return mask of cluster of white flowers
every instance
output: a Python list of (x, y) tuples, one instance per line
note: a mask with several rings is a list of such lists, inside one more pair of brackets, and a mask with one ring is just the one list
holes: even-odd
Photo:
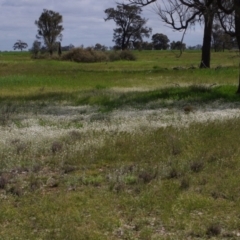
[[(131, 109), (126, 109), (116, 110), (106, 114), (96, 112), (96, 108), (84, 106), (79, 107), (65, 106), (51, 108), (49, 107), (42, 112), (37, 114), (26, 113), (25, 119), (22, 120), (20, 126), (13, 121), (8, 125), (0, 126), (0, 132), (1, 136), (0, 141), (0, 147), (9, 144), (9, 142), (15, 139), (20, 139), (23, 141), (39, 142), (53, 139), (57, 139), (67, 134), (71, 131), (76, 130), (81, 133), (102, 132), (114, 133), (123, 132), (132, 132), (154, 129), (164, 127), (171, 125), (181, 127), (187, 127), (190, 123), (197, 122), (203, 122), (235, 118), (240, 116), (240, 109), (234, 104), (230, 105), (213, 103), (215, 104), (200, 106), (194, 106), (188, 113), (182, 108), (177, 107), (167, 108), (161, 108), (150, 110), (145, 109), (141, 110)], [(96, 117), (92, 116), (100, 115)]]

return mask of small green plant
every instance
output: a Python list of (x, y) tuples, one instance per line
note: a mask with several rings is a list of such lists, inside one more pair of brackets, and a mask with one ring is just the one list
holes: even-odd
[(35, 177), (34, 173), (32, 173), (29, 178), (28, 181), (29, 181), (29, 185), (30, 191), (35, 191), (39, 189), (40, 189), (40, 188), (43, 184), (41, 180), (36, 176)]
[(132, 185), (137, 183), (138, 182), (138, 178), (136, 176), (132, 175), (128, 175), (124, 177), (124, 182), (127, 184)]
[(96, 186), (94, 187), (100, 186), (103, 181), (104, 180), (102, 176), (98, 175), (96, 176), (85, 176), (80, 178), (81, 183), (85, 185), (91, 185)]

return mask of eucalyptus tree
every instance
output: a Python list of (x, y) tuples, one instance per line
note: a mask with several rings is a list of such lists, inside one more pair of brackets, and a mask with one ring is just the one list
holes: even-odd
[[(236, 37), (238, 48), (240, 51), (240, 0), (176, 0), (170, 1), (161, 0), (158, 8), (159, 15), (163, 17), (163, 20), (177, 30), (175, 23), (180, 22), (180, 26), (179, 30), (187, 29), (188, 25), (193, 25), (198, 22), (203, 23), (204, 25), (204, 32), (202, 52), (202, 57), (200, 67), (210, 67), (210, 46), (212, 30), (214, 18), (216, 15), (226, 33), (230, 34), (232, 37)], [(132, 4), (137, 4), (141, 6), (145, 6), (156, 2), (156, 0), (127, 0)], [(240, 94), (240, 70), (239, 73), (239, 83), (237, 93)], [(174, 8), (169, 8), (169, 5), (173, 7)], [(176, 3), (171, 5), (171, 2)], [(188, 24), (181, 24), (184, 23), (190, 23)], [(168, 7), (165, 10), (164, 7)], [(239, 70), (240, 68), (240, 62), (239, 64)]]
[(204, 25), (203, 41), (202, 48), (202, 53), (200, 65), (200, 68), (210, 68), (211, 48), (211, 37), (212, 29), (214, 18), (217, 13), (219, 9), (217, 4), (217, 0), (159, 0), (159, 4), (156, 0), (128, 0), (132, 4), (137, 4), (143, 6), (151, 4), (155, 2), (156, 3), (155, 8), (156, 13), (160, 16), (161, 20), (175, 30), (179, 31), (183, 31), (183, 37), (189, 27), (195, 26), (198, 23)]
[(157, 33), (152, 36), (152, 42), (154, 49), (159, 50), (164, 50), (168, 49), (170, 45), (169, 44), (170, 41), (166, 35), (161, 33)]
[(170, 44), (170, 49), (173, 50), (185, 50), (186, 48), (186, 44), (180, 41), (174, 42), (176, 41), (172, 41)]
[(201, 57), (200, 68), (210, 68), (211, 52), (211, 40), (212, 30), (214, 19), (219, 9), (216, 0), (171, 0), (165, 1), (167, 0), (161, 0), (163, 7), (161, 4), (157, 4), (157, 13), (165, 23), (171, 26), (174, 30), (183, 31), (185, 32), (187, 29), (192, 27), (199, 23), (204, 26), (202, 48), (202, 53)]
[(51, 56), (53, 53), (53, 51), (56, 46), (58, 40), (61, 41), (62, 39), (62, 32), (64, 29), (62, 25), (61, 24), (63, 20), (62, 15), (61, 15), (57, 12), (51, 11), (53, 10), (48, 10), (44, 9), (38, 20), (35, 21), (35, 25), (37, 25), (38, 29), (37, 39), (43, 39), (44, 42)]
[[(212, 13), (217, 14), (218, 20), (220, 21), (221, 25), (225, 31), (227, 33), (233, 37), (236, 37), (237, 39), (239, 50), (240, 48), (240, 0), (175, 0), (173, 4), (169, 1), (159, 0), (160, 2), (158, 5), (159, 12), (165, 22), (171, 25), (174, 25), (173, 28), (177, 26), (173, 24), (180, 19), (180, 24), (183, 20), (187, 22), (188, 16), (191, 16), (190, 12), (197, 13), (198, 21), (200, 21), (202, 16), (204, 16), (209, 19), (206, 19), (205, 24), (207, 23), (210, 30), (210, 25), (212, 25), (212, 17), (211, 18)], [(127, 0), (132, 4), (136, 4), (140, 6), (146, 6), (153, 3), (157, 3), (157, 0)], [(170, 5), (174, 7), (169, 10), (167, 2), (170, 2)], [(184, 27), (181, 23), (181, 27), (175, 30), (182, 30)], [(181, 8), (184, 8), (184, 6), (188, 7), (181, 12)], [(173, 19), (168, 20), (166, 15)], [(191, 24), (195, 23), (190, 19)], [(177, 12), (180, 14), (173, 15)], [(216, 10), (213, 13), (212, 10)], [(204, 32), (204, 38), (205, 36), (205, 30)], [(178, 19), (176, 15), (178, 15)], [(209, 38), (209, 36), (206, 37)]]
[(142, 12), (141, 8), (135, 5), (117, 4), (117, 5), (116, 9), (112, 8), (109, 8), (105, 10), (105, 11), (106, 16), (105, 21), (112, 20), (116, 23), (117, 27), (117, 28), (114, 29), (113, 40), (115, 42), (116, 46), (124, 50), (128, 48), (129, 48), (130, 44), (135, 42), (138, 41), (142, 42), (144, 37), (149, 37), (152, 30), (152, 29), (146, 26), (147, 20), (147, 19), (141, 17), (141, 12)]
[(16, 40), (18, 41), (15, 43), (14, 42), (13, 48), (14, 50), (18, 49), (22, 51), (24, 49), (28, 47), (28, 44), (20, 40)]

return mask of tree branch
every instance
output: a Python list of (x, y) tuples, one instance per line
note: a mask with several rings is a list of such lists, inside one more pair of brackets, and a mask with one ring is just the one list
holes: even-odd
[(180, 3), (176, 0), (170, 0), (168, 1), (162, 1), (162, 3), (163, 7), (156, 3), (156, 7), (155, 12), (159, 15), (163, 22), (171, 26), (174, 30), (178, 30), (179, 31), (184, 30), (188, 28), (189, 24), (193, 24), (196, 20), (197, 16), (201, 17), (202, 11), (197, 9), (193, 9)]
[[(234, 6), (234, 4), (230, 4), (229, 3), (231, 2), (227, 1), (228, 2), (226, 3), (226, 1), (218, 0), (217, 1), (217, 2), (219, 9), (223, 11), (224, 13), (229, 14), (233, 13), (234, 9), (235, 11)], [(224, 1), (226, 4), (225, 5), (225, 6), (222, 4)], [(231, 6), (226, 6), (227, 5), (229, 4), (229, 5)]]
[(154, 2), (156, 2), (156, 0), (129, 0), (130, 4), (133, 4), (141, 6), (146, 6)]

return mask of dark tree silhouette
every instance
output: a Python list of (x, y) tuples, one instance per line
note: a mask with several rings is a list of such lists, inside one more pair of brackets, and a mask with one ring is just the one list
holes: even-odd
[(203, 41), (202, 48), (202, 53), (200, 65), (200, 68), (210, 68), (211, 50), (211, 39), (212, 29), (214, 18), (218, 11), (218, 6), (217, 8), (216, 0), (207, 0), (203, 1), (199, 0), (163, 0), (158, 4), (156, 6), (156, 11), (163, 21), (170, 26), (175, 30), (181, 31), (185, 31), (192, 26), (193, 26), (200, 22), (204, 27)]
[(130, 3), (141, 6), (146, 6), (154, 2), (156, 2), (156, 0), (129, 0)]
[(36, 58), (38, 54), (41, 49), (41, 42), (37, 40), (36, 39), (33, 43), (31, 50), (31, 51), (33, 54), (35, 58)]
[(24, 49), (28, 47), (28, 44), (20, 40), (19, 40), (13, 45), (13, 49), (15, 50), (18, 49), (22, 51)]
[(57, 40), (61, 41), (62, 39), (62, 34), (61, 34), (64, 29), (62, 25), (61, 24), (63, 20), (62, 21), (62, 16), (58, 13), (53, 11), (44, 9), (43, 12), (39, 18), (39, 20), (36, 20), (35, 23), (37, 25), (38, 29), (38, 33), (36, 37), (40, 40), (42, 38), (51, 56), (53, 52), (53, 51), (56, 46), (56, 44)]
[(107, 16), (105, 20), (105, 21), (112, 20), (116, 23), (117, 27), (117, 28), (114, 29), (113, 41), (115, 42), (116, 46), (124, 50), (130, 47), (130, 43), (133, 43), (137, 41), (141, 41), (142, 43), (143, 37), (149, 37), (151, 32), (151, 28), (146, 27), (147, 20), (141, 17), (141, 12), (142, 12), (141, 8), (135, 5), (118, 4), (116, 9), (112, 8), (109, 8), (104, 11)]
[(181, 42), (182, 41), (176, 41), (178, 42), (172, 41), (170, 44), (171, 51), (172, 50), (185, 50), (186, 48), (186, 44)]
[(165, 50), (169, 48), (169, 43), (170, 41), (167, 36), (161, 33), (157, 33), (153, 35), (152, 38), (152, 42), (154, 49), (159, 50)]
[(61, 57), (62, 51), (61, 42), (58, 42), (58, 53), (59, 57)]
[[(200, 65), (200, 68), (210, 68), (211, 50), (211, 38), (213, 22), (216, 15), (220, 10), (217, 3), (217, 0), (162, 0), (157, 4), (155, 9), (157, 13), (165, 23), (175, 30), (179, 31), (183, 31), (185, 35), (186, 30), (197, 23), (201, 23), (204, 27), (204, 31), (202, 49), (202, 53)], [(130, 4), (137, 4), (141, 6), (145, 6), (153, 3), (157, 1), (151, 0), (129, 0)]]

